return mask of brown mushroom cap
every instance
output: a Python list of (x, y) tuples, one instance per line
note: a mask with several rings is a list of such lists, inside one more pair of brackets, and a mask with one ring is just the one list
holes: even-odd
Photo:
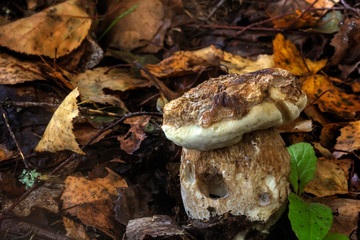
[(168, 138), (178, 145), (191, 149), (196, 149), (205, 151), (232, 145), (240, 141), (244, 134), (260, 129), (265, 129), (282, 125), (297, 118), (305, 106), (307, 101), (306, 95), (302, 92), (301, 87), (296, 77), (289, 72), (285, 70), (275, 68), (273, 69), (266, 69), (242, 75), (238, 74), (230, 74), (210, 79), (187, 92), (182, 96), (166, 104), (164, 108), (164, 118), (162, 128)]

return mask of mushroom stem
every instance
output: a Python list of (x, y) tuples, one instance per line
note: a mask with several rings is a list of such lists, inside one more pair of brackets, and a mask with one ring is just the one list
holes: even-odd
[(184, 206), (187, 213), (190, 218), (202, 220), (208, 220), (211, 216), (222, 215), (230, 211), (231, 215), (245, 215), (249, 221), (260, 221), (267, 222), (271, 216), (286, 202), (289, 191), (289, 186), (288, 179), (290, 172), (290, 156), (280, 135), (275, 128), (270, 128), (265, 130), (259, 130), (251, 133), (245, 134), (240, 142), (231, 146), (207, 151), (203, 151), (183, 148), (180, 172), (181, 190)]

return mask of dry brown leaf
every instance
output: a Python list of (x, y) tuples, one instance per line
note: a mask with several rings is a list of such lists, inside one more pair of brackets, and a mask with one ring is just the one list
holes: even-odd
[(42, 73), (39, 64), (33, 62), (23, 61), (11, 56), (4, 53), (0, 53), (0, 84), (16, 84), (30, 81), (41, 80), (46, 80)]
[(315, 26), (319, 19), (319, 18), (308, 12), (307, 13), (303, 13), (303, 12), (297, 9), (293, 14), (288, 15), (281, 18), (273, 18), (274, 28), (293, 28), (298, 29), (298, 28)]
[[(63, 189), (63, 184), (58, 184), (51, 183), (41, 187), (33, 191), (22, 201), (14, 208), (13, 213), (19, 216), (24, 217), (29, 216), (35, 207), (43, 208), (51, 212), (55, 213), (59, 213), (59, 204), (58, 200), (60, 196)], [(11, 206), (16, 199), (9, 200), (2, 200), (3, 208), (6, 209)], [(2, 196), (1, 197), (2, 199), (6, 199)]]
[(0, 27), (0, 45), (15, 51), (28, 54), (49, 56), (47, 57), (55, 58), (55, 52), (57, 52), (57, 58), (66, 55), (79, 46), (86, 36), (91, 26), (91, 21), (86, 12), (79, 7), (74, 0), (69, 0), (62, 3), (51, 7), (29, 17), (20, 19), (16, 21)]
[(86, 232), (84, 225), (80, 224), (75, 222), (69, 218), (65, 217), (63, 217), (63, 223), (66, 230), (66, 236), (72, 239), (77, 240), (88, 240), (90, 239)]
[(318, 197), (322, 197), (331, 196), (337, 194), (344, 194), (348, 193), (348, 184), (347, 175), (345, 171), (339, 166), (335, 160), (329, 160), (322, 157), (318, 159), (316, 166), (315, 178), (310, 181), (305, 187), (304, 191), (313, 194)]
[(290, 40), (286, 40), (282, 34), (277, 34), (273, 42), (274, 57), (275, 65), (280, 68), (287, 70), (298, 76), (305, 75), (303, 74), (311, 73), (315, 74), (325, 66), (328, 60), (324, 59), (317, 61), (313, 61), (309, 59), (302, 57), (299, 51), (294, 44), (289, 41)]
[(79, 74), (72, 79), (72, 83), (77, 86), (81, 95), (82, 101), (89, 100), (99, 103), (110, 104), (115, 106), (119, 106), (126, 110), (125, 104), (118, 98), (114, 96), (104, 93), (103, 89), (108, 89), (116, 91), (122, 91), (122, 92), (143, 87), (149, 87), (150, 85), (148, 81), (136, 78), (130, 75), (126, 70), (114, 68), (115, 69), (110, 69), (107, 67), (102, 67), (91, 70), (87, 70), (86, 72)]
[(355, 122), (350, 122), (344, 127), (340, 129), (341, 134), (340, 135), (337, 139), (337, 140), (336, 144), (334, 148), (337, 150), (341, 150), (343, 151), (337, 151), (333, 152), (333, 155), (338, 158), (349, 153), (350, 152), (360, 150), (360, 121), (353, 121)]
[[(92, 137), (96, 135), (96, 134), (100, 131), (89, 124), (82, 124), (80, 125), (76, 125), (73, 131), (73, 132), (76, 137), (77, 142), (82, 145), (86, 145)], [(112, 132), (112, 129), (110, 129), (104, 132), (93, 141), (92, 144), (97, 142), (104, 138), (105, 136), (111, 132)]]
[(135, 117), (126, 119), (124, 122), (125, 124), (129, 124), (132, 126), (131, 127), (127, 133), (123, 136), (117, 138), (120, 142), (121, 149), (131, 155), (132, 154), (137, 150), (139, 149), (142, 142), (147, 136), (145, 132), (145, 128), (151, 118), (151, 116), (137, 116)]
[(93, 227), (102, 231), (114, 239), (120, 239), (119, 236), (121, 236), (121, 231), (117, 225), (116, 220), (115, 222), (114, 205), (110, 199), (103, 199), (99, 200), (96, 200), (90, 203), (85, 203), (81, 205), (77, 208), (77, 216), (85, 225)]
[[(303, 86), (302, 88), (309, 98), (313, 100), (318, 100), (314, 103), (318, 105), (321, 111), (335, 114), (346, 119), (352, 119), (360, 109), (360, 100), (359, 96), (351, 94), (347, 94), (340, 89), (333, 85), (329, 78), (322, 75), (313, 75), (306, 77), (303, 81)], [(323, 92), (328, 91), (325, 93)]]
[[(104, 21), (107, 27), (119, 16), (129, 9), (139, 4), (134, 10), (119, 20), (111, 29), (107, 34), (108, 45), (113, 48), (125, 51), (130, 51), (135, 49), (140, 52), (149, 52), (154, 53), (158, 51), (162, 48), (166, 30), (171, 25), (170, 12), (174, 10), (171, 8), (166, 10), (166, 6), (164, 6), (163, 1), (157, 0), (149, 0), (145, 1), (135, 0), (123, 0), (114, 2), (109, 7), (109, 9), (113, 9), (118, 8), (119, 10), (110, 15), (106, 16)], [(121, 5), (121, 9), (117, 7)]]
[(98, 200), (102, 200), (111, 199), (117, 196), (116, 188), (127, 187), (127, 184), (125, 180), (114, 172), (108, 169), (108, 175), (104, 178), (99, 178), (92, 180), (87, 180), (83, 177), (78, 177), (70, 176), (66, 178), (65, 183), (65, 189), (60, 199), (63, 201), (63, 209), (65, 210), (73, 216), (76, 216), (78, 207), (81, 204), (87, 203), (91, 203)]
[(217, 66), (221, 64), (225, 65), (228, 69), (229, 73), (246, 73), (259, 70), (261, 69), (274, 67), (273, 57), (270, 55), (261, 55), (255, 60), (248, 59), (231, 53), (225, 52), (212, 45), (209, 47), (194, 51), (180, 51), (176, 52), (170, 57), (155, 65), (149, 64), (145, 66), (149, 71), (157, 77), (164, 77), (179, 76), (196, 72), (200, 72), (211, 66)]
[(313, 126), (312, 120), (305, 120), (299, 117), (299, 118), (284, 125), (277, 127), (278, 131), (281, 133), (307, 132), (312, 132)]
[(0, 162), (8, 159), (9, 157), (14, 156), (15, 153), (7, 149), (5, 145), (1, 144), (0, 145)]
[(80, 148), (78, 144), (75, 139), (75, 136), (72, 130), (73, 126), (72, 122), (73, 118), (77, 116), (79, 112), (76, 99), (79, 95), (78, 89), (74, 89), (63, 101), (55, 112), (46, 129), (44, 133), (42, 138), (34, 150), (41, 152), (45, 151), (54, 152), (64, 150), (70, 150), (80, 154), (85, 154)]

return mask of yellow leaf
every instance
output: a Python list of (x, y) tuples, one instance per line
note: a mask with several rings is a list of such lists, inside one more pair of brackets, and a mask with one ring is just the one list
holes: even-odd
[(298, 76), (303, 75), (310, 73), (315, 74), (325, 66), (328, 60), (324, 59), (317, 61), (313, 61), (309, 59), (305, 59), (305, 63), (300, 53), (294, 44), (284, 38), (283, 34), (277, 34), (273, 42), (274, 53), (274, 57), (275, 65), (280, 68), (287, 70)]
[(348, 186), (347, 175), (343, 169), (336, 164), (336, 161), (323, 158), (319, 158), (316, 165), (316, 169), (315, 176), (306, 186), (304, 190), (305, 192), (314, 194), (319, 197), (331, 196), (337, 194), (344, 194), (348, 193)]
[(53, 115), (53, 116), (49, 123), (41, 140), (38, 144), (35, 149), (37, 151), (44, 151), (55, 152), (63, 150), (70, 150), (80, 154), (85, 154), (80, 148), (77, 142), (76, 142), (74, 134), (72, 130), (73, 126), (72, 122), (73, 118), (77, 116), (79, 111), (76, 102), (76, 98), (80, 95), (76, 87), (67, 97), (66, 97), (58, 108)]
[(0, 27), (0, 45), (15, 51), (28, 54), (49, 56), (47, 57), (55, 58), (55, 53), (57, 49), (57, 58), (68, 54), (73, 50), (78, 47), (87, 35), (91, 25), (91, 21), (86, 12), (76, 5), (74, 0), (70, 0), (51, 7), (29, 17), (20, 19), (14, 22), (1, 26)]
[[(333, 85), (331, 81), (326, 77), (322, 75), (313, 75), (306, 77), (303, 81), (303, 86), (302, 88), (309, 98), (313, 100), (318, 100), (314, 103), (318, 105), (321, 111), (326, 112), (332, 113), (342, 117), (346, 119), (352, 119), (360, 109), (360, 100), (359, 96), (352, 94), (348, 94), (344, 92), (340, 89)], [(325, 93), (323, 92), (328, 91)]]

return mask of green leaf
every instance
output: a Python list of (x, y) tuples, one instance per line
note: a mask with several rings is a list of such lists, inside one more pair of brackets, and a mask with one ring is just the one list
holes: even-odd
[(291, 192), (288, 198), (290, 202), (289, 207), (289, 212), (288, 216), (290, 220), (292, 228), (299, 240), (320, 240), (324, 238), (330, 229), (333, 219), (332, 210), (324, 205), (317, 203), (307, 203), (303, 201), (300, 197)]
[(323, 239), (326, 240), (350, 240), (349, 237), (344, 234), (336, 233), (328, 233), (328, 235)]
[(303, 192), (304, 188), (308, 182), (314, 178), (314, 174), (316, 170), (316, 165), (317, 159), (315, 153), (311, 144), (307, 143), (297, 143), (287, 148), (291, 156), (291, 171), (289, 180), (293, 187), (295, 192), (300, 196)]
[(329, 12), (325, 14), (325, 16), (316, 24), (318, 25), (317, 27), (313, 29), (313, 31), (323, 33), (328, 33), (328, 34), (337, 32), (340, 28), (340, 24), (343, 20), (344, 17), (341, 11), (329, 11)]

